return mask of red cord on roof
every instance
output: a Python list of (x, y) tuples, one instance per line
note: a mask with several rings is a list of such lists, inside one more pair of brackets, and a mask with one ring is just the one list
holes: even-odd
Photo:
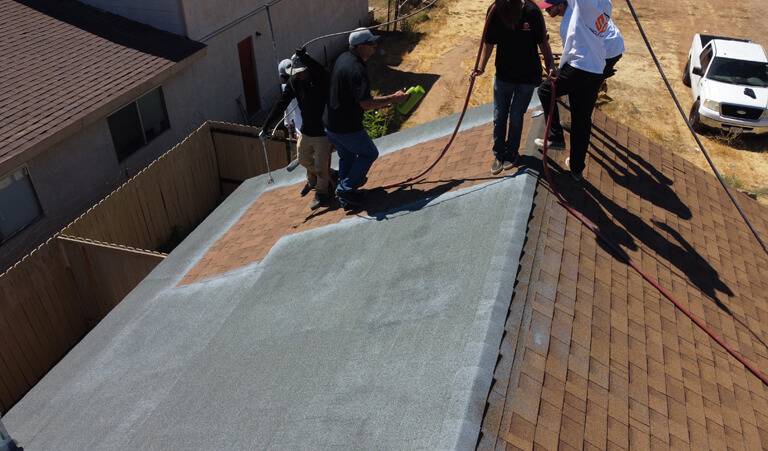
[[(543, 154), (543, 167), (545, 175), (553, 194), (564, 208), (578, 219), (590, 230), (607, 245), (646, 280), (688, 317), (723, 348), (740, 362), (745, 367), (762, 381), (766, 385), (768, 385), (768, 378), (743, 358), (739, 353), (729, 346), (718, 336), (707, 327), (704, 323), (681, 304), (668, 292), (664, 288), (645, 272), (633, 261), (616, 245), (604, 235), (592, 224), (578, 212), (567, 203), (557, 190), (551, 178), (547, 162), (547, 139), (544, 139)], [(552, 93), (550, 105), (550, 113), (556, 107), (555, 103), (556, 97), (554, 79), (551, 79)], [(547, 118), (545, 137), (547, 136), (550, 128), (552, 115)]]

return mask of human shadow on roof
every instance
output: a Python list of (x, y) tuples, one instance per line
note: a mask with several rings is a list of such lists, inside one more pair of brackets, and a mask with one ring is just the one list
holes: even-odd
[[(526, 174), (530, 171), (519, 167), (518, 170), (505, 176), (477, 177), (441, 180), (423, 180), (403, 185), (390, 192), (382, 190), (376, 190), (376, 194), (368, 197), (366, 212), (369, 216), (378, 221), (385, 220), (396, 214), (418, 211), (430, 205), (435, 205), (441, 203), (437, 198), (450, 191), (456, 191), (464, 183), (481, 181), (486, 182), (481, 184), (472, 184), (458, 195), (447, 197), (446, 200), (452, 200), (482, 189), (497, 183), (501, 183), (508, 179)], [(416, 186), (428, 186), (435, 185), (432, 189), (412, 189)]]
[(396, 187), (390, 191), (382, 189), (373, 190), (368, 196), (365, 203), (365, 212), (378, 220), (386, 220), (388, 213), (404, 211), (416, 211), (421, 209), (436, 198), (454, 189), (462, 184), (464, 180), (455, 179), (446, 181), (425, 181)]
[(673, 182), (653, 165), (629, 150), (606, 132), (598, 127), (593, 126), (593, 136), (607, 148), (612, 151), (611, 155), (592, 145), (592, 151), (603, 158), (591, 160), (600, 164), (611, 177), (615, 183), (683, 219), (692, 219), (692, 213), (689, 207), (683, 203), (675, 191), (670, 188)]
[[(73, 26), (88, 33), (113, 43), (174, 62), (179, 62), (204, 48), (204, 44), (127, 19), (118, 15), (103, 11), (77, 1), (69, 0), (17, 0), (17, 2), (56, 20)], [(53, 33), (62, 31), (58, 30)]]
[[(360, 209), (350, 210), (349, 214), (354, 214), (362, 212), (379, 220), (386, 219), (386, 213), (394, 211), (402, 211), (403, 209), (414, 210), (420, 209), (435, 198), (452, 190), (462, 184), (465, 180), (448, 180), (450, 181), (426, 182), (418, 182), (397, 187), (392, 191), (387, 191), (383, 189), (371, 189), (366, 197), (364, 204)], [(308, 216), (305, 222), (313, 218), (341, 208), (338, 200), (334, 199), (324, 208)], [(426, 183), (433, 185), (429, 189), (414, 188), (417, 184)]]
[[(718, 298), (718, 291), (733, 297), (733, 292), (721, 278), (716, 270), (692, 247), (678, 235), (671, 235), (666, 227), (662, 230), (666, 235), (660, 233), (657, 221), (652, 225), (616, 202), (612, 197), (606, 195), (586, 178), (576, 186), (559, 166), (549, 164), (561, 173), (553, 182), (559, 187), (573, 186), (574, 188), (561, 193), (573, 207), (598, 228), (601, 234), (620, 248), (621, 258), (630, 258), (624, 249), (635, 251), (639, 249), (636, 239), (657, 255), (651, 257), (666, 260), (683, 274), (704, 294), (715, 301), (718, 307), (730, 315), (730, 311)], [(637, 195), (644, 198), (651, 195), (645, 190), (657, 189), (658, 185), (647, 182)], [(598, 238), (598, 245), (613, 255), (618, 251)], [(648, 174), (638, 174), (637, 178), (646, 179)], [(603, 165), (608, 173), (612, 170)], [(597, 159), (593, 158), (590, 163), (595, 163)]]
[[(467, 182), (487, 181), (491, 183), (504, 181), (508, 178), (524, 174), (527, 170), (521, 169), (516, 172), (503, 177), (480, 177), (440, 180), (421, 180), (402, 185), (389, 190), (379, 188), (371, 189), (363, 205), (360, 209), (348, 211), (349, 215), (363, 213), (375, 220), (382, 221), (397, 213), (418, 211), (432, 203), (440, 196), (457, 189)], [(324, 208), (317, 211), (305, 218), (305, 222), (311, 219), (342, 208), (336, 199)], [(482, 189), (489, 185), (485, 183), (481, 185), (470, 185), (477, 189)]]

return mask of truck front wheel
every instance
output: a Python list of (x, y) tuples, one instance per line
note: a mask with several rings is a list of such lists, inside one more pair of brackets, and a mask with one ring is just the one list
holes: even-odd
[(704, 124), (700, 121), (699, 110), (700, 104), (699, 100), (696, 100), (693, 105), (690, 111), (689, 116), (689, 123), (691, 127), (695, 132), (700, 133), (704, 130)]
[(690, 70), (690, 57), (689, 55), (684, 71), (682, 79), (683, 84), (687, 87), (691, 87)]

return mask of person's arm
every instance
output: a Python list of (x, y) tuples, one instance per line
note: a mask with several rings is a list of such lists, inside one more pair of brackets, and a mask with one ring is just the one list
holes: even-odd
[(543, 41), (538, 44), (540, 50), (544, 58), (545, 67), (547, 74), (554, 75), (555, 68), (553, 54), (552, 54), (548, 39), (546, 37)]
[(484, 73), (486, 67), (492, 53), (494, 46), (493, 44), (488, 44), (487, 42), (483, 44), (482, 56), (478, 68), (475, 70), (473, 70), (470, 76), (474, 78), (475, 77)]
[(549, 36), (546, 27), (543, 14), (540, 9), (536, 8), (539, 13), (539, 22), (541, 29), (541, 38), (538, 46), (544, 59), (546, 73), (551, 77), (555, 77), (557, 68), (554, 63), (554, 59), (549, 41)]
[(376, 109), (390, 106), (395, 103), (403, 103), (407, 101), (410, 95), (403, 90), (398, 90), (398, 91), (387, 96), (378, 96), (363, 100), (359, 102), (360, 106), (365, 110), (374, 110)]
[(295, 92), (289, 82), (280, 97), (274, 105), (269, 114), (262, 127), (262, 133), (267, 135), (267, 132), (272, 130), (280, 120), (282, 120), (286, 109), (292, 100), (296, 97)]

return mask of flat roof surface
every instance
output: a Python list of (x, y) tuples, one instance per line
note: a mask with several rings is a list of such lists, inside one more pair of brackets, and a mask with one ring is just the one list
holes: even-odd
[[(245, 182), (13, 409), (6, 422), (16, 440), (29, 449), (120, 449), (149, 446), (154, 449), (217, 448), (225, 449), (396, 448), (468, 448), (476, 443), (514, 282), (537, 176), (522, 168), (490, 176), (491, 108), (471, 110), (451, 152), (423, 181), (399, 190), (372, 193), (368, 211), (350, 216), (338, 207), (310, 214), (308, 198), (299, 198), (303, 174), (276, 171), (274, 185), (264, 175)], [(446, 142), (456, 117), (426, 125), (378, 142), (382, 155), (370, 173), (369, 184), (405, 179), (432, 161)]]

